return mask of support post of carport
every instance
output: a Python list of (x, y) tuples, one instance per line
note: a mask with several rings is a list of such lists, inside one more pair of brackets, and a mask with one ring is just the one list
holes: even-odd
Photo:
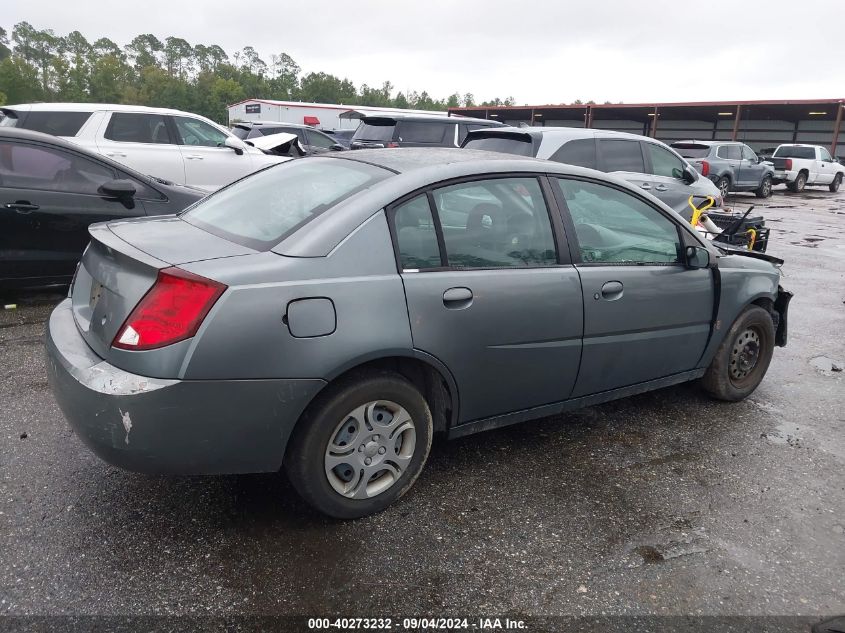
[(740, 120), (741, 120), (742, 106), (741, 104), (737, 104), (736, 109), (735, 117), (731, 140), (736, 141), (738, 136)]
[(593, 122), (593, 109), (591, 106), (587, 105), (585, 109), (585, 128), (592, 128)]
[(656, 138), (657, 129), (658, 123), (659, 112), (657, 106), (655, 106), (652, 118), (650, 133), (650, 137)]
[(535, 110), (533, 107), (531, 110), (531, 119), (530, 126), (532, 126), (532, 128), (535, 124)]
[(843, 110), (845, 110), (845, 104), (839, 103), (837, 107), (837, 113), (834, 126), (833, 137), (830, 152), (835, 159), (836, 153), (835, 155), (840, 130), (843, 117)]

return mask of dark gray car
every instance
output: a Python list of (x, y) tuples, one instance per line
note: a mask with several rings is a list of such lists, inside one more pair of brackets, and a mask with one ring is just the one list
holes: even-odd
[(760, 198), (771, 197), (774, 174), (774, 167), (756, 154), (752, 149), (743, 143), (720, 141), (693, 141), (676, 141), (670, 146), (688, 161), (704, 176), (710, 179), (719, 189), (723, 198), (731, 192), (752, 191)]
[(349, 148), (331, 136), (310, 126), (283, 122), (256, 122), (242, 121), (234, 124), (231, 129), (232, 133), (239, 138), (246, 141), (256, 138), (282, 133), (295, 134), (298, 138), (300, 147), (304, 150), (305, 155), (310, 155), (324, 153), (330, 151), (342, 151)]
[(58, 403), (79, 437), (101, 458), (128, 469), (156, 473), (245, 473), (286, 469), (296, 489), (310, 504), (333, 517), (358, 517), (383, 509), (408, 491), (425, 464), (434, 432), (457, 437), (696, 379), (716, 398), (739, 401), (753, 391), (763, 378), (776, 345), (785, 345), (788, 293), (779, 288), (779, 261), (747, 251), (718, 251), (668, 207), (620, 179), (596, 171), (508, 155), (467, 150), (399, 149), (349, 152), (292, 161), (261, 171), (216, 193), (178, 217), (96, 224), (69, 297), (51, 313), (47, 336), (49, 378)]
[(686, 219), (691, 219), (693, 212), (689, 197), (698, 208), (707, 202), (708, 197), (713, 197), (718, 208), (722, 202), (718, 189), (707, 179), (700, 177), (693, 167), (665, 144), (655, 139), (623, 132), (578, 128), (540, 126), (521, 128), (497, 128), (478, 130), (469, 133), (462, 146), (468, 149), (482, 149), (535, 157), (594, 169), (615, 174), (654, 196), (672, 208)]

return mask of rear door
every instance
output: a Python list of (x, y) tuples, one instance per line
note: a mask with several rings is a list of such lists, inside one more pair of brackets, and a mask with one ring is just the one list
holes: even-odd
[(740, 171), (742, 155), (739, 145), (730, 144), (717, 147), (717, 156), (727, 169), (726, 176), (730, 179), (731, 185), (731, 190), (735, 189), (740, 181)]
[(150, 175), (181, 184), (185, 184), (185, 171), (182, 155), (164, 116), (159, 114), (123, 112), (111, 112), (98, 133), (96, 144), (101, 153), (144, 174)]
[(388, 212), (397, 252), (397, 262), (403, 279), (415, 348), (439, 358), (454, 374), (460, 393), (459, 419), (461, 423), (568, 399), (575, 382), (581, 353), (582, 301), (578, 274), (569, 261), (568, 248), (556, 249), (562, 235), (559, 216), (552, 222), (539, 176), (520, 175), (504, 177), (484, 177), (436, 188), (393, 205)]
[(63, 148), (38, 143), (3, 140), (0, 144), (0, 279), (37, 284), (47, 281), (69, 282), (82, 252), (89, 240), (88, 227), (92, 223), (125, 217), (144, 215), (144, 205), (130, 201), (125, 203), (103, 197), (98, 191), (101, 185), (120, 175), (109, 166)]
[(252, 172), (253, 164), (249, 152), (238, 153), (224, 144), (229, 135), (204, 121), (188, 116), (171, 116), (185, 167), (185, 184), (196, 186), (208, 190), (214, 190), (226, 185)]
[(612, 173), (634, 184), (643, 190), (655, 194), (656, 179), (652, 175), (647, 173), (646, 162), (640, 142), (634, 139), (606, 138), (597, 138), (598, 165), (601, 171)]
[(584, 299), (584, 336), (581, 366), (572, 397), (578, 397), (653, 380), (694, 369), (708, 341), (714, 301), (712, 275), (709, 269), (689, 269), (681, 263), (683, 231), (676, 221), (646, 199), (605, 184), (571, 178), (554, 178), (554, 182), (581, 282)]

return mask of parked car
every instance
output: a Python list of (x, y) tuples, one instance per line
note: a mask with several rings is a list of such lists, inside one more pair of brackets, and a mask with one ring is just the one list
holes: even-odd
[(344, 147), (350, 150), (351, 146), (351, 141), (355, 131), (354, 129), (340, 129), (336, 130), (322, 130), (327, 134), (328, 134)]
[(693, 216), (689, 201), (691, 195), (696, 206), (702, 206), (709, 195), (716, 200), (715, 206), (721, 206), (722, 200), (719, 190), (708, 179), (701, 177), (690, 164), (665, 144), (652, 138), (627, 133), (592, 129), (559, 127), (528, 127), (522, 128), (504, 127), (470, 132), (463, 144), (464, 148), (498, 151), (524, 156), (531, 156), (616, 174), (658, 198), (688, 220)]
[(93, 223), (119, 218), (177, 213), (204, 196), (205, 192), (141, 174), (100, 155), (52, 136), (20, 129), (0, 127), (0, 290), (69, 283), (83, 250), (89, 241), (88, 226)]
[(176, 110), (127, 105), (58, 103), (39, 103), (0, 107), (5, 116), (0, 125), (28, 129), (55, 135), (113, 159), (135, 170), (177, 183), (200, 187), (207, 191), (212, 191), (263, 167), (287, 159), (279, 156), (272, 156), (249, 146), (221, 126), (201, 116)]
[(772, 156), (777, 148), (775, 147), (767, 147), (762, 149), (757, 152), (758, 157), (763, 157), (764, 161), (771, 161)]
[(300, 146), (304, 149), (306, 155), (310, 155), (322, 153), (329, 151), (339, 151), (347, 149), (334, 138), (309, 126), (289, 123), (257, 122), (239, 121), (232, 126), (232, 133), (239, 138), (246, 141), (259, 137), (282, 133), (294, 134), (298, 137)]
[(718, 250), (669, 207), (619, 178), (567, 165), (486, 152), (452, 149), (397, 149), (348, 152), (296, 160), (260, 172), (214, 194), (177, 217), (126, 220), (95, 225), (70, 296), (52, 312), (47, 331), (48, 373), (56, 400), (78, 436), (100, 457), (123, 468), (154, 473), (235, 473), (286, 470), (297, 491), (316, 508), (334, 517), (355, 518), (386, 508), (409, 489), (425, 464), (434, 432), (456, 437), (696, 379), (716, 398), (732, 401), (747, 397), (761, 382), (777, 345), (786, 344), (789, 294), (779, 287), (779, 260), (747, 251)]
[(828, 185), (830, 192), (837, 192), (841, 185), (845, 171), (845, 166), (833, 159), (829, 151), (824, 147), (815, 145), (795, 144), (783, 144), (776, 149), (772, 158), (775, 170), (774, 183), (785, 183), (792, 192), (801, 192), (806, 185)]
[(493, 127), (504, 127), (501, 123), (490, 120), (456, 116), (448, 116), (398, 113), (400, 114), (369, 116), (363, 117), (352, 138), (350, 145), (351, 149), (395, 148), (400, 147), (459, 147), (470, 131)]
[(726, 141), (702, 141), (690, 140), (671, 143), (671, 147), (692, 164), (698, 172), (716, 184), (723, 199), (731, 192), (753, 191), (758, 198), (767, 198), (771, 196), (774, 173), (773, 165), (757, 155), (752, 149), (743, 143)]

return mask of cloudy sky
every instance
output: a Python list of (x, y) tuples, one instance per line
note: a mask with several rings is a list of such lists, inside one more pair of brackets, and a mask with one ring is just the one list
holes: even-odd
[(162, 39), (172, 34), (193, 43), (220, 44), (230, 53), (251, 44), (268, 63), (272, 53), (287, 52), (305, 71), (320, 70), (376, 87), (388, 79), (400, 90), (426, 90), (435, 97), (472, 91), (477, 100), (513, 96), (518, 104), (565, 103), (576, 99), (621, 102), (765, 99), (833, 98), (845, 96), (845, 77), (842, 29), (845, 24), (845, 0), (764, 0), (760, 2), (713, 0), (699, 3), (682, 0), (502, 1), (470, 2), (435, 0), (332, 0), (240, 2), (217, 0), (178, 1), (68, 0), (5, 0), (0, 22), (9, 32), (14, 23), (25, 20), (37, 28), (50, 28), (61, 35), (77, 29), (92, 40), (104, 35), (123, 45), (138, 33), (150, 32)]

